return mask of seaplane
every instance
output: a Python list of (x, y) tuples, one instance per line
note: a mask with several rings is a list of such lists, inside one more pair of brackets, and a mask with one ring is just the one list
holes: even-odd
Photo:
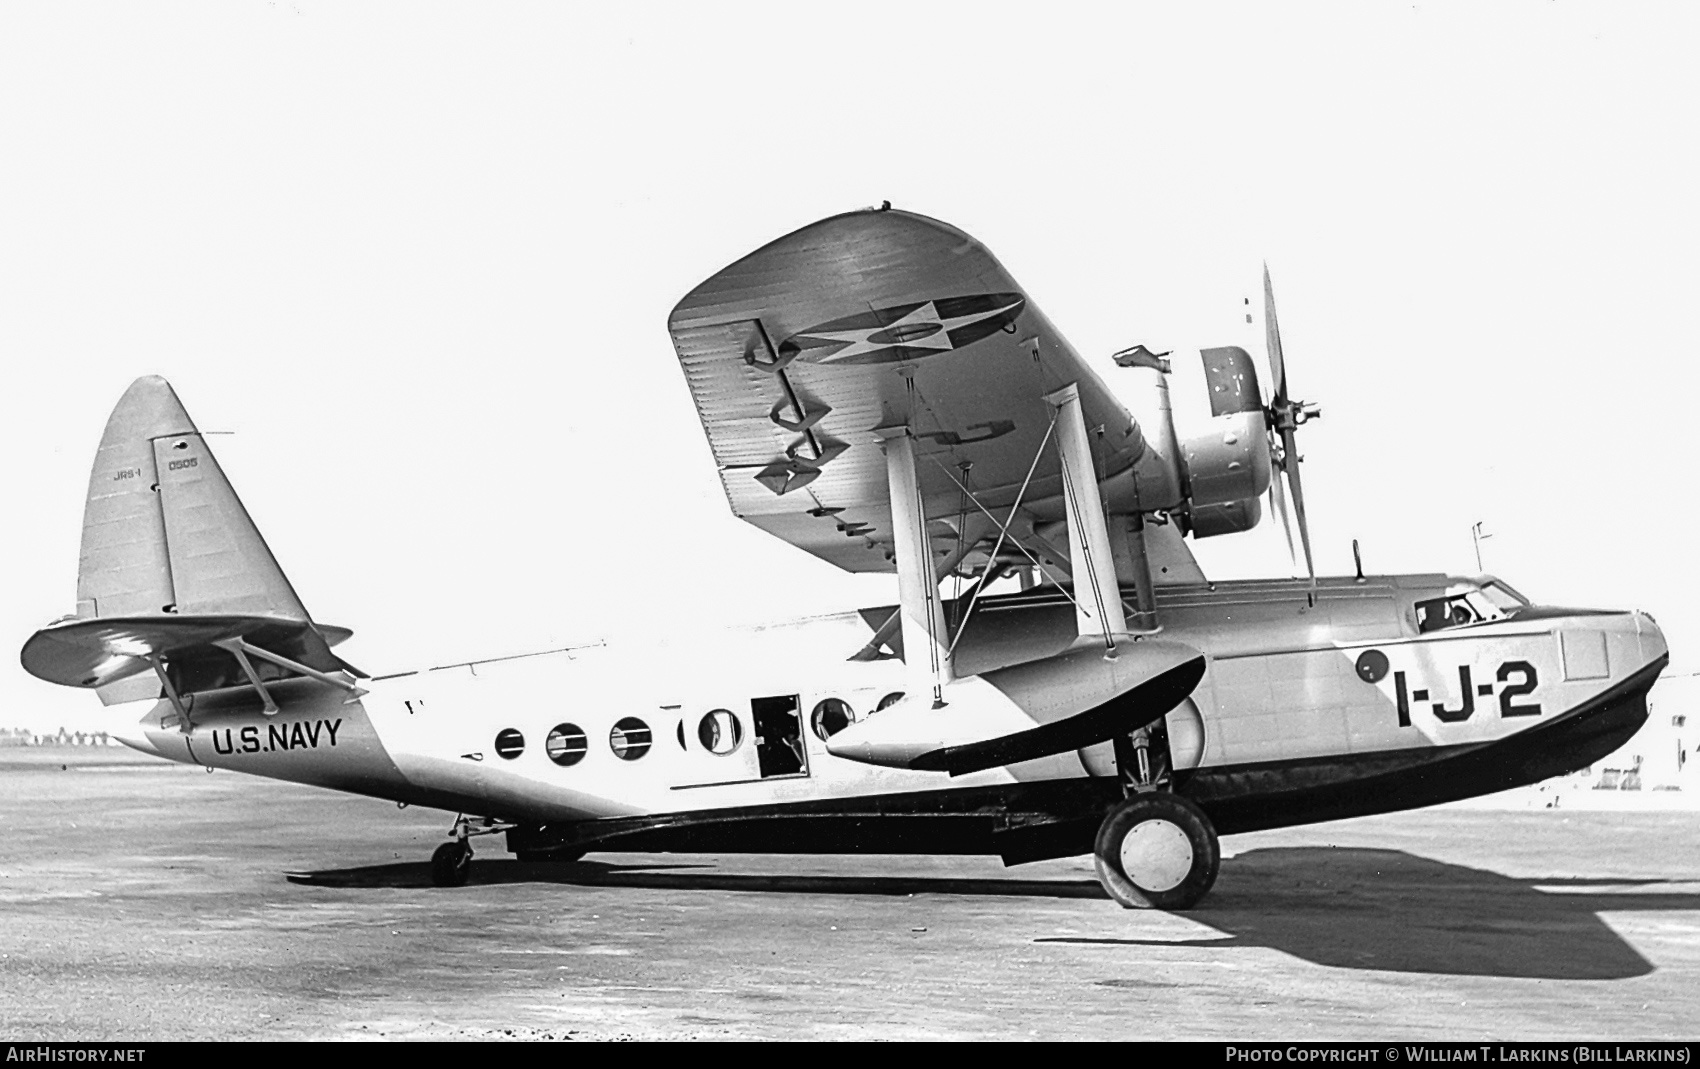
[[(1647, 694), (1670, 656), (1658, 625), (1644, 612), (1545, 607), (1493, 576), (1315, 574), (1295, 433), (1321, 410), (1291, 397), (1267, 269), (1263, 289), (1267, 382), (1243, 346), (1197, 349), (1206, 395), (1177, 398), (1194, 419), (1178, 429), (1169, 389), (1177, 358), (1137, 345), (1096, 369), (1070, 346), (984, 245), (957, 227), (885, 206), (829, 217), (762, 246), (700, 284), (673, 308), (668, 328), (734, 515), (841, 570), (895, 574), (895, 602), (745, 632), (721, 649), (561, 652), (370, 677), (333, 652), (352, 632), (312, 619), (171, 386), (159, 376), (135, 380), (107, 422), (88, 486), (74, 614), (40, 629), (21, 648), (22, 666), (43, 681), (96, 691), (129, 746), (171, 760), (309, 784), (456, 814), (430, 869), (439, 887), (468, 883), (474, 837), (498, 834), (521, 861), (567, 863), (603, 851), (994, 854), (1010, 864), (1091, 854), (1106, 894), (1124, 908), (1190, 909), (1216, 882), (1222, 835), (1427, 806), (1523, 785), (1582, 768), (1620, 746), (1647, 718)], [(1250, 580), (1208, 580), (1187, 543), (1253, 530), (1267, 497), (1291, 544), (1295, 517), (1308, 575)]]

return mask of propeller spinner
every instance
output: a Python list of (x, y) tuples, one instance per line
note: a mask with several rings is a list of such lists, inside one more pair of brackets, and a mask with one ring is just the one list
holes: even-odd
[[(1320, 405), (1290, 399), (1285, 364), (1269, 270), (1265, 263), (1263, 274), (1267, 350), (1273, 386), (1267, 413), (1272, 457), (1276, 467), (1289, 485), (1293, 512), (1296, 516), (1311, 586), (1310, 600), (1314, 605), (1316, 577), (1300, 474), (1300, 456), (1296, 447), (1295, 431), (1306, 422), (1321, 417)], [(1274, 510), (1280, 515), (1291, 558), (1294, 550), (1291, 524), (1281, 478), (1273, 478), (1270, 484), (1270, 495)]]

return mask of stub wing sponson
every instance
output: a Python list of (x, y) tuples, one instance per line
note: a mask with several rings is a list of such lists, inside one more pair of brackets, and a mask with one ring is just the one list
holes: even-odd
[(944, 702), (933, 704), (925, 694), (909, 695), (878, 714), (845, 728), (828, 741), (827, 748), (833, 755), (870, 764), (959, 775), (1080, 750), (1133, 731), (1162, 717), (1188, 696), (1203, 678), (1206, 662), (1200, 651), (1182, 642), (1145, 640), (1125, 644), (1118, 656), (1107, 660), (1098, 648), (1081, 649), (951, 682), (943, 688)]

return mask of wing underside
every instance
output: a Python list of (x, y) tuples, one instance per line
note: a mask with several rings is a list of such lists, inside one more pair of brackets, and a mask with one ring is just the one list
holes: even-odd
[(734, 514), (788, 542), (850, 571), (890, 571), (893, 539), (882, 429), (907, 427), (916, 441), (921, 494), (939, 554), (960, 537), (968, 514), (1012, 505), (1026, 481), (1025, 501), (1057, 500), (1062, 478), (1053, 450), (1043, 450), (1054, 417), (1044, 395), (1071, 383), (1079, 385), (1087, 426), (1096, 429), (1098, 474), (1106, 478), (1131, 467), (1144, 448), (1139, 429), (1127, 412), (978, 241), (943, 223), (904, 212), (870, 210), (842, 215), (805, 227), (741, 259), (696, 287), (673, 311), (668, 325)]

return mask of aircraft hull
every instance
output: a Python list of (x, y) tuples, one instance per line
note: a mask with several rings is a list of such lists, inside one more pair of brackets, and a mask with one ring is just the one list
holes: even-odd
[[(252, 687), (196, 694), (186, 732), (168, 701), (158, 702), (125, 741), (161, 756), (496, 819), (512, 826), (511, 848), (530, 855), (597, 850), (958, 853), (999, 854), (1011, 863), (1086, 852), (1105, 810), (1123, 796), (1108, 743), (962, 775), (867, 765), (833, 755), (806, 728), (794, 766), (777, 775), (762, 763), (756, 723), (720, 754), (701, 733), (709, 709), (741, 722), (755, 695), (794, 695), (795, 719), (829, 696), (849, 697), (862, 718), (874, 714), (875, 699), (904, 680), (901, 663), (805, 662), (752, 648), (747, 659), (726, 660), (724, 676), (673, 668), (636, 685), (629, 669), (614, 669), (604, 690), (588, 676), (562, 679), (560, 664), (539, 660), (528, 677), (477, 676), (466, 669), (373, 682), (361, 697), (302, 678), (271, 686), (281, 711), (266, 717)], [(1164, 636), (1204, 650), (1210, 664), (1199, 687), (1165, 720), (1173, 758), (1173, 788), (1200, 804), (1222, 834), (1420, 807), (1514, 787), (1585, 767), (1625, 742), (1646, 718), (1646, 694), (1669, 659), (1661, 634), (1644, 614), (1538, 609), (1452, 631), (1419, 633), (1409, 610), (1450, 585), (1443, 577), (1395, 577), (1367, 582), (1328, 580), (1315, 607), (1295, 583), (1247, 583), (1170, 595)], [(1041, 655), (1070, 624), (1066, 605), (1019, 597), (992, 612), (970, 655), (1007, 657), (1014, 633)], [(644, 716), (644, 751), (624, 761), (612, 749), (613, 734), (634, 715)], [(820, 646), (821, 630), (854, 643), (841, 618), (797, 630), (798, 645)], [(555, 760), (559, 727), (569, 719), (582, 728), (574, 761)], [(653, 688), (687, 685), (697, 692), (669, 704)], [(750, 665), (779, 667), (764, 679)]]
[[(998, 854), (1011, 863), (1088, 853), (1105, 809), (1123, 796), (1117, 782), (1104, 778), (1081, 779), (760, 806), (518, 828), (508, 834), (510, 850), (537, 855), (588, 850), (659, 852), (876, 853)], [(1618, 685), (1542, 725), (1496, 742), (1198, 769), (1179, 775), (1175, 789), (1203, 807), (1220, 833), (1229, 834), (1410, 809), (1493, 793), (1579, 770), (1619, 748), (1647, 721), (1647, 694), (1669, 657), (1662, 657)]]

